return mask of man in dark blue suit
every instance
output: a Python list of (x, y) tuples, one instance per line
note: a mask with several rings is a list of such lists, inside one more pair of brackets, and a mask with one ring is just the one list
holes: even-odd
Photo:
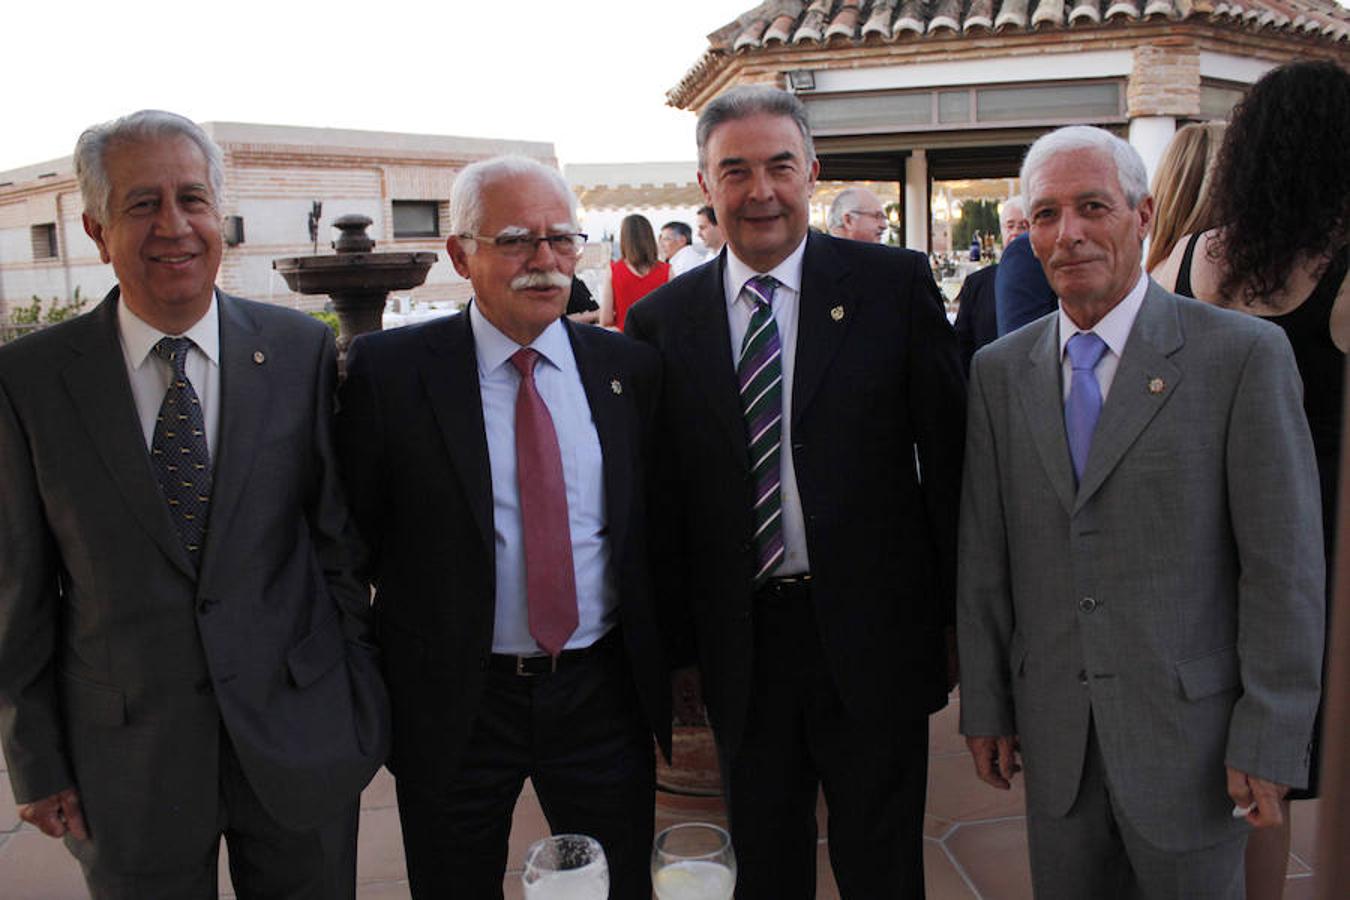
[(591, 834), (606, 850), (613, 898), (648, 900), (654, 818), (654, 733), (669, 754), (671, 696), (647, 577), (643, 447), (660, 376), (656, 354), (628, 338), (563, 318), (577, 259), (586, 241), (576, 228), (573, 196), (558, 172), (529, 159), (507, 157), (473, 164), (458, 174), (451, 197), (450, 261), (473, 285), (474, 299), (465, 314), (360, 338), (352, 346), (339, 414), (339, 450), (354, 512), (372, 551), (364, 573), (375, 586), (374, 608), (393, 708), (392, 759), (411, 889), (414, 898), (501, 898), (513, 807), (528, 776), (553, 831)]
[(1005, 335), (1057, 309), (1056, 297), (1039, 262), (1034, 255), (1028, 237), (1022, 236), (1007, 244), (995, 279), (995, 302), (999, 336)]
[[(954, 324), (964, 372), (968, 374), (973, 356), (976, 351), (999, 336), (997, 322), (995, 288), (1000, 262), (969, 273), (964, 281), (958, 299), (958, 314)], [(1014, 195), (1003, 202), (1000, 212), (1000, 227), (1005, 254), (1015, 238), (1028, 230), (1029, 226), (1022, 199)]]
[(696, 657), (722, 768), (739, 871), (737, 897), (785, 900), (815, 896), (816, 794), (822, 785), (829, 808), (830, 857), (844, 898), (923, 897), (922, 820), (927, 764), (927, 716), (944, 705), (955, 671), (947, 653), (953, 619), (954, 547), (963, 437), (964, 391), (956, 347), (925, 257), (913, 252), (808, 234), (809, 199), (819, 170), (801, 102), (775, 88), (734, 88), (705, 107), (698, 124), (699, 182), (728, 239), (718, 259), (654, 292), (630, 309), (626, 330), (659, 350), (664, 367), (655, 446), (652, 543), (663, 606), (688, 626), (669, 635), (676, 662)]

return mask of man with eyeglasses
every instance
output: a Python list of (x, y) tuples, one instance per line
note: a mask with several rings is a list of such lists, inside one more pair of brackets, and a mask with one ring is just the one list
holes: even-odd
[(864, 188), (848, 188), (840, 193), (832, 203), (827, 215), (828, 232), (833, 236), (870, 243), (880, 243), (889, 224), (880, 200), (873, 192)]
[(394, 712), (394, 744), (389, 766), (395, 776), (412, 895), (417, 898), (501, 897), (513, 808), (528, 776), (553, 832), (597, 837), (607, 854), (613, 898), (649, 898), (654, 799), (653, 733), (669, 755), (670, 693), (647, 577), (643, 475), (645, 426), (656, 398), (660, 368), (655, 352), (625, 337), (561, 317), (586, 236), (577, 232), (573, 197), (558, 171), (521, 157), (503, 157), (467, 166), (452, 187), (448, 251), (455, 270), (472, 282), (474, 298), (465, 314), (357, 339), (350, 350), (339, 418), (339, 450), (356, 519), (371, 552), (363, 573), (375, 586), (374, 607)]

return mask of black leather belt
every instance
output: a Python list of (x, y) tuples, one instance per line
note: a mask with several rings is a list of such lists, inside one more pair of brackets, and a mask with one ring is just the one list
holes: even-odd
[(523, 677), (546, 675), (577, 665), (585, 660), (599, 655), (620, 642), (620, 629), (616, 626), (588, 647), (563, 650), (559, 656), (551, 657), (545, 654), (528, 655), (490, 654), (487, 668), (491, 671)]
[(768, 579), (756, 588), (755, 593), (756, 598), (761, 600), (782, 599), (790, 599), (808, 596), (813, 577), (808, 573), (798, 574), (772, 578)]

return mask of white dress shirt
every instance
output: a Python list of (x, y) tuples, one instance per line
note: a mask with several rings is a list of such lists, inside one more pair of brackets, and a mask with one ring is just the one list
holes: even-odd
[[(534, 369), (535, 385), (549, 412), (559, 444), (565, 485), (579, 616), (577, 628), (564, 647), (571, 649), (589, 646), (614, 626), (618, 596), (609, 574), (610, 547), (607, 538), (602, 450), (570, 342), (560, 321), (555, 321), (529, 346), (540, 354)], [(493, 652), (520, 656), (543, 652), (529, 632), (523, 533), (517, 476), (515, 409), (521, 374), (509, 360), (522, 347), (492, 325), (473, 302), (468, 313), (473, 333), (492, 484), (496, 574)]]
[(154, 345), (163, 337), (189, 337), (194, 343), (185, 365), (185, 370), (202, 407), (208, 449), (213, 470), (217, 456), (220, 408), (220, 354), (218, 304), (214, 292), (208, 310), (194, 325), (181, 335), (167, 335), (142, 320), (120, 299), (117, 308), (118, 333), (134, 401), (148, 451), (152, 440), (156, 422), (173, 371), (172, 366), (153, 352)]
[[(1148, 277), (1141, 271), (1138, 281), (1125, 298), (1109, 311), (1090, 331), (1097, 334), (1105, 343), (1107, 347), (1096, 367), (1094, 373), (1099, 383), (1103, 405), (1108, 395), (1131, 329), (1139, 311), (1148, 285)], [(1066, 350), (1068, 340), (1082, 330), (1069, 317), (1060, 302), (1058, 316), (1059, 347), (1062, 371), (1062, 401), (1067, 402), (1072, 380), (1072, 366)]]
[(679, 275), (700, 265), (705, 261), (704, 255), (693, 246), (687, 244), (669, 258), (668, 262), (670, 269), (670, 279), (672, 280)]
[(733, 368), (739, 363), (741, 345), (754, 310), (754, 302), (740, 294), (748, 279), (761, 274), (772, 275), (779, 283), (773, 297), (772, 307), (781, 345), (783, 411), (782, 415), (780, 488), (784, 545), (784, 558), (772, 574), (779, 576), (808, 573), (810, 569), (802, 508), (791, 450), (791, 422), (794, 367), (803, 261), (806, 242), (805, 237), (797, 248), (777, 266), (768, 272), (760, 273), (739, 260), (730, 246), (726, 247), (727, 259), (724, 282), (730, 332)]

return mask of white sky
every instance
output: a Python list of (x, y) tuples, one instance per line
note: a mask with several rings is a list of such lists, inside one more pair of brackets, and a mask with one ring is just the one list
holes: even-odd
[(0, 171), (68, 155), (83, 127), (147, 106), (175, 111), (199, 121), (229, 121), (552, 141), (561, 163), (694, 159), (693, 114), (668, 107), (664, 97), (707, 48), (707, 35), (756, 5), (756, 0), (377, 0), (184, 2), (180, 0), (16, 0), (4, 4), (6, 94), (0, 109)]

